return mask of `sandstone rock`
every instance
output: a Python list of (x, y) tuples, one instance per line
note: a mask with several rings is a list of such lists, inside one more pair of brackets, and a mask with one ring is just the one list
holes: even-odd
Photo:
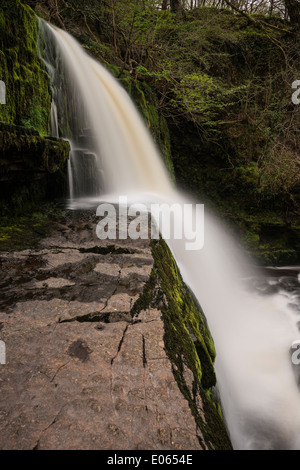
[[(145, 449), (162, 450), (205, 449), (210, 446), (196, 422), (186, 397), (182, 394), (174, 375), (174, 366), (166, 353), (163, 314), (159, 309), (150, 307), (133, 314), (132, 307), (142, 293), (151, 272), (153, 261), (149, 242), (144, 240), (139, 242), (124, 241), (114, 244), (122, 250), (100, 250), (111, 245), (96, 238), (94, 218), (84, 214), (83, 231), (89, 225), (89, 240), (82, 245), (81, 230), (71, 229), (62, 237), (59, 226), (41, 244), (40, 249), (1, 254), (1, 277), (2, 297), (0, 315), (0, 339), (6, 342), (8, 364), (0, 366), (1, 401), (0, 406), (0, 449)], [(186, 368), (187, 383), (192, 387), (193, 374)], [(202, 407), (200, 394), (197, 398), (197, 406)], [(62, 224), (71, 227), (70, 220)]]

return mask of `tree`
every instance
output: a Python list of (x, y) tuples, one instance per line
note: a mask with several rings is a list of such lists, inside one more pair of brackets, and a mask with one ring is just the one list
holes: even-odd
[(180, 12), (182, 9), (182, 4), (181, 0), (170, 0), (170, 4), (171, 12), (176, 13)]
[(300, 1), (298, 0), (285, 0), (285, 3), (290, 20), (292, 24), (296, 26), (300, 26)]
[(34, 9), (36, 7), (37, 1), (38, 0), (23, 0), (23, 3), (27, 4), (32, 8)]

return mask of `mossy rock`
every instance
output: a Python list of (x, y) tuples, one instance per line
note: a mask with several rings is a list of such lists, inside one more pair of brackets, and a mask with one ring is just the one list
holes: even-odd
[(69, 142), (62, 139), (50, 138), (43, 138), (34, 130), (28, 130), (23, 127), (0, 122), (0, 146), (1, 150), (0, 163), (0, 176), (1, 180), (0, 201), (0, 213), (3, 215), (9, 212), (22, 213), (27, 209), (32, 208), (39, 204), (41, 200), (54, 197), (65, 195), (66, 191), (66, 167), (69, 156), (70, 148)]
[[(165, 334), (164, 340), (166, 352), (172, 365), (173, 373), (181, 392), (188, 402), (196, 423), (200, 429), (204, 438), (206, 446), (211, 449), (231, 449), (232, 447), (224, 424), (220, 404), (215, 394), (216, 377), (213, 364), (216, 354), (214, 344), (203, 312), (193, 295), (183, 281), (175, 261), (169, 248), (163, 240), (151, 241), (154, 265), (151, 275), (145, 286), (143, 294), (134, 305), (132, 311), (133, 317), (141, 310), (151, 307), (160, 309), (163, 315)], [(200, 398), (205, 414), (200, 413), (197, 404)], [(192, 385), (187, 380), (187, 375), (192, 378)]]
[(31, 211), (22, 211), (19, 215), (13, 214), (10, 212), (0, 218), (0, 251), (16, 251), (35, 248), (42, 238), (46, 237), (51, 232), (53, 225), (59, 221), (66, 213), (61, 204), (52, 202), (50, 203), (40, 203), (38, 207), (35, 204)]
[(0, 4), (0, 21), (2, 25), (0, 35), (0, 79), (6, 84), (6, 105), (0, 105), (0, 120), (18, 125), (23, 125), (28, 128), (35, 129), (42, 135), (47, 135), (49, 131), (51, 100), (48, 75), (45, 71), (44, 65), (39, 57), (38, 46), (38, 20), (32, 9), (28, 5), (24, 5), (18, 0), (2, 0)]

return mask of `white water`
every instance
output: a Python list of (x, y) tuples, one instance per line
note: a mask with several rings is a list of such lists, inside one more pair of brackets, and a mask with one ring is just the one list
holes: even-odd
[[(289, 350), (292, 344), (299, 336), (297, 321), (284, 296), (276, 294), (266, 297), (246, 291), (242, 279), (255, 275), (248, 262), (236, 247), (236, 242), (213, 216), (205, 212), (205, 247), (198, 251), (185, 251), (185, 240), (172, 240), (168, 242), (186, 283), (192, 288), (205, 313), (217, 350), (216, 370), (221, 399), (228, 428), (235, 449), (300, 449), (300, 397), (291, 363)], [(191, 201), (173, 188), (159, 153), (133, 104), (127, 94), (112, 76), (99, 64), (88, 56), (70, 35), (60, 30), (48, 27), (55, 41), (69, 76), (70, 86), (78, 91), (82, 108), (75, 111), (82, 116), (93, 137), (93, 147), (97, 160), (95, 173), (102, 176), (103, 182), (102, 189), (93, 193), (91, 198), (71, 201), (74, 207), (99, 200), (103, 191), (115, 198), (119, 195), (130, 195), (137, 200), (177, 202), (181, 204)], [(69, 170), (74, 179), (75, 163)]]

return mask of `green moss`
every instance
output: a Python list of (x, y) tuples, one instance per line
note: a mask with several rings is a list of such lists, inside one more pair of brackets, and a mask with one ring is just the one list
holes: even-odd
[(45, 130), (48, 129), (48, 114), (47, 109), (38, 104), (33, 104), (30, 110), (28, 118), (22, 121), (22, 125), (27, 128), (30, 129), (36, 129), (39, 133), (41, 135), (47, 135), (47, 134)]
[(36, 129), (43, 135), (48, 135), (50, 114), (51, 100), (48, 77), (38, 53), (38, 21), (33, 11), (27, 5), (23, 5), (19, 0), (2, 0), (0, 6), (0, 22), (4, 23), (4, 29), (1, 28), (0, 39), (0, 79), (6, 83), (6, 105), (0, 106), (0, 120)]
[(166, 121), (162, 114), (159, 113), (157, 99), (152, 89), (147, 83), (136, 80), (131, 86), (130, 92), (131, 96), (137, 105), (146, 124), (153, 137), (153, 138), (161, 152), (166, 166), (171, 177), (174, 181), (174, 171), (171, 153), (171, 149), (169, 131)]
[(34, 248), (42, 238), (48, 235), (52, 227), (66, 212), (58, 205), (53, 203), (46, 204), (40, 205), (38, 210), (29, 212), (22, 212), (21, 216), (10, 215), (2, 216), (0, 220), (0, 251), (13, 251)]
[(23, 127), (0, 122), (0, 139), (1, 145), (0, 166), (1, 187), (0, 188), (0, 213), (3, 215), (12, 211), (16, 214), (22, 214), (25, 210), (36, 206), (42, 200), (53, 197), (59, 197), (65, 192), (66, 178), (66, 165), (69, 155), (70, 148), (69, 143), (61, 139), (49, 138), (43, 138), (34, 130), (29, 130)]
[[(159, 242), (152, 241), (152, 251), (154, 259), (154, 266), (150, 277), (144, 288), (143, 294), (133, 306), (132, 313), (133, 317), (141, 310), (150, 307), (159, 308), (163, 314), (165, 333), (165, 348), (172, 365), (174, 376), (181, 391), (188, 402), (195, 420), (203, 435), (206, 445), (212, 449), (230, 449), (231, 445), (223, 421), (220, 405), (214, 396), (213, 389), (216, 383), (216, 378), (213, 363), (216, 354), (214, 344), (203, 313), (195, 298), (184, 283), (170, 250), (164, 241), (160, 240)], [(200, 397), (204, 411), (204, 417), (199, 411), (197, 404)], [(187, 371), (192, 377), (192, 386), (187, 381)]]
[(240, 240), (241, 247), (248, 252), (252, 259), (262, 265), (276, 265), (297, 264), (300, 260), (300, 229), (299, 222), (297, 217), (292, 217), (290, 221), (283, 220), (276, 212), (261, 212), (250, 215), (241, 210), (235, 210), (235, 212), (228, 210), (223, 217), (227, 224), (236, 238)]

